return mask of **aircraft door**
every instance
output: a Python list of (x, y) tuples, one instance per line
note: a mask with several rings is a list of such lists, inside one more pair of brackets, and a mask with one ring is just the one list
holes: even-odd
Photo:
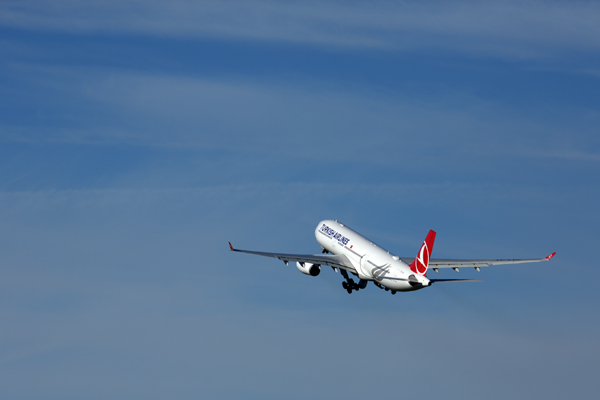
[(337, 240), (333, 235), (330, 239), (332, 249), (335, 250), (337, 250), (337, 248), (339, 245), (338, 241)]

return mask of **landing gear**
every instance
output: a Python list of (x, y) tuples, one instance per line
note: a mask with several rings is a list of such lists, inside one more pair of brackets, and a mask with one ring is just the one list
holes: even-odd
[(342, 284), (343, 288), (347, 290), (349, 294), (353, 292), (351, 291), (358, 291), (360, 288), (358, 284), (354, 282), (354, 280), (350, 278), (346, 281), (343, 281)]
[[(390, 291), (390, 289), (384, 286), (377, 282), (374, 282), (374, 283), (377, 287), (386, 291)], [(391, 290), (391, 294), (394, 295), (395, 295), (397, 291), (395, 290)]]
[[(359, 284), (355, 283), (353, 279), (349, 277), (347, 271), (342, 269), (341, 268), (341, 273), (344, 278), (346, 279), (342, 284), (343, 288), (351, 295), (352, 291), (357, 291), (361, 288)], [(363, 286), (362, 288), (367, 285), (366, 284), (361, 286)]]
[(353, 289), (352, 285), (348, 282), (344, 281), (342, 284), (343, 288), (350, 294), (352, 293)]

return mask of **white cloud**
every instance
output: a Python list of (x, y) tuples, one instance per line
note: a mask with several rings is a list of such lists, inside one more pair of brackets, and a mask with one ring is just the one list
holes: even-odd
[(248, 1), (127, 1), (19, 0), (3, 2), (0, 6), (0, 24), (13, 27), (78, 32), (134, 33), (143, 34), (192, 37), (210, 37), (323, 44), (337, 46), (386, 48), (397, 49), (422, 49), (431, 48), (472, 53), (528, 57), (558, 55), (566, 51), (598, 51), (600, 47), (600, 5), (596, 2), (530, 1), (474, 2), (470, 1), (450, 2), (394, 2), (386, 1), (368, 2), (312, 1), (306, 2)]
[[(549, 121), (529, 116), (527, 112), (460, 92), (438, 92), (433, 95), (401, 93), (389, 98), (385, 93), (357, 88), (323, 87), (316, 83), (259, 82), (136, 74), (114, 71), (96, 72), (92, 70), (61, 68), (37, 68), (36, 77), (42, 87), (50, 87), (52, 103), (58, 115), (75, 106), (77, 111), (69, 111), (76, 119), (76, 127), (3, 127), (0, 132), (5, 141), (53, 141), (83, 143), (121, 143), (148, 146), (175, 147), (235, 151), (257, 154), (278, 154), (317, 161), (324, 158), (343, 161), (349, 159), (380, 165), (397, 165), (400, 159), (418, 166), (433, 158), (460, 161), (461, 156), (487, 157), (508, 156), (526, 157), (539, 156), (593, 161), (598, 158), (582, 150), (596, 145), (594, 135), (589, 134), (598, 117), (587, 112), (586, 118), (573, 118), (580, 111), (572, 110)], [(56, 100), (68, 102), (63, 106), (55, 106)]]

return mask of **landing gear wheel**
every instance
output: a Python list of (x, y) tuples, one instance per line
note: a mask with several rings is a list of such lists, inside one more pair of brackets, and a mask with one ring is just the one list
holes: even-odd
[(393, 295), (397, 294), (396, 293), (395, 289), (394, 291), (393, 289), (391, 293), (393, 294), (391, 295)]
[(352, 293), (352, 289), (350, 288), (348, 288), (346, 289), (348, 294), (351, 294)]
[(344, 289), (347, 289), (348, 287), (347, 282), (344, 281), (343, 283), (342, 281), (342, 285)]

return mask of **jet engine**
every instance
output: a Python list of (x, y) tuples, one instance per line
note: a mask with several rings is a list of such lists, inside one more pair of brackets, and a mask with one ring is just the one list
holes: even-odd
[(296, 264), (299, 271), (306, 275), (314, 276), (318, 276), (319, 275), (321, 270), (320, 266), (321, 265), (304, 262), (297, 262)]

